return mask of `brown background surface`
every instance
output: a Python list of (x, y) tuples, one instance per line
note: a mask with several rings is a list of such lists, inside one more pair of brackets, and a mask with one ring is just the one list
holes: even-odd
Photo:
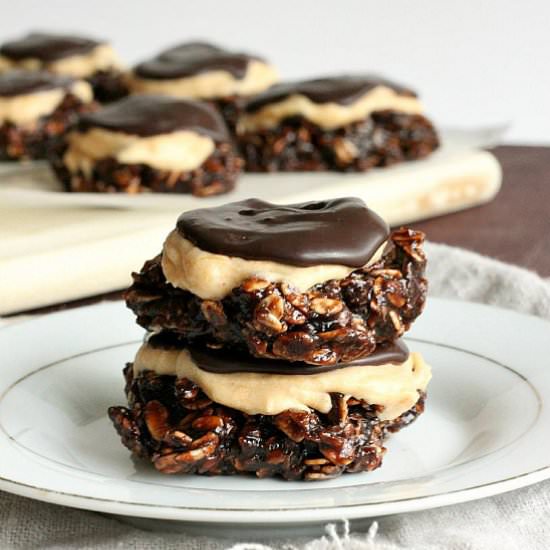
[(491, 203), (454, 214), (419, 223), (413, 226), (426, 232), (429, 240), (461, 247), (533, 270), (546, 277), (550, 277), (550, 147), (520, 147), (504, 146), (493, 149), (503, 168), (503, 186), (499, 194)]
[[(503, 188), (491, 203), (464, 211), (412, 225), (426, 232), (429, 240), (461, 247), (533, 270), (546, 277), (550, 277), (550, 147), (529, 147), (504, 146), (493, 149), (503, 168)], [(103, 299), (120, 299), (120, 291), (41, 309), (33, 312), (52, 311), (96, 302)]]

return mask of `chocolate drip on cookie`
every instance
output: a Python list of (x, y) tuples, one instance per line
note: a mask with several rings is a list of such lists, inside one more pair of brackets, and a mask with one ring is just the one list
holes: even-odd
[[(227, 351), (212, 350), (189, 348), (191, 356), (196, 365), (203, 370), (210, 372), (224, 374), (241, 372), (246, 373), (263, 373), (287, 375), (309, 375), (318, 374), (350, 367), (365, 366), (378, 366), (388, 364), (402, 364), (409, 358), (409, 350), (403, 342), (398, 341), (384, 346), (380, 346), (371, 354), (351, 362), (339, 363), (321, 366), (304, 363), (272, 359), (259, 359), (248, 355), (232, 353)], [(154, 341), (150, 344), (155, 345)]]
[(0, 97), (12, 97), (61, 88), (67, 89), (74, 83), (74, 79), (66, 76), (56, 75), (45, 72), (41, 72), (17, 70), (13, 70), (5, 73), (0, 76)]
[(363, 267), (388, 238), (389, 229), (386, 223), (358, 198), (341, 198), (324, 201), (299, 203), (290, 205), (276, 205), (257, 199), (252, 199), (231, 203), (215, 208), (195, 210), (182, 214), (178, 220), (177, 227), (180, 234), (202, 250), (223, 255), (255, 260), (274, 261), (302, 267), (329, 264)]
[(232, 349), (215, 349), (192, 346), (186, 346), (180, 335), (162, 330), (161, 332), (150, 335), (146, 341), (151, 348), (163, 350), (175, 350), (185, 347), (189, 352), (194, 363), (201, 369), (208, 372), (223, 374), (238, 373), (256, 373), (290, 375), (310, 375), (323, 373), (350, 367), (365, 366), (377, 366), (391, 364), (403, 364), (409, 357), (409, 349), (401, 339), (378, 346), (374, 352), (353, 361), (336, 363), (328, 365), (314, 365), (298, 361), (293, 362), (284, 360), (265, 358), (259, 358)]
[(277, 103), (293, 95), (303, 95), (315, 103), (337, 103), (343, 105), (350, 105), (373, 89), (379, 86), (383, 86), (391, 89), (402, 96), (416, 97), (415, 93), (409, 89), (390, 81), (377, 76), (343, 76), (325, 78), (278, 84), (273, 86), (250, 101), (245, 108), (248, 113), (253, 113), (270, 104)]
[(244, 78), (250, 60), (259, 58), (243, 53), (234, 53), (223, 49), (211, 44), (200, 42), (192, 42), (179, 45), (164, 51), (154, 58), (139, 64), (135, 67), (134, 71), (139, 77), (154, 79), (170, 79), (187, 77), (206, 72), (215, 71), (225, 71), (229, 73), (235, 78), (240, 79)]
[(151, 136), (185, 130), (208, 136), (217, 141), (228, 141), (229, 139), (224, 121), (214, 108), (206, 104), (192, 101), (161, 96), (133, 96), (110, 105), (98, 111), (87, 114), (81, 117), (79, 127), (80, 131), (86, 131), (93, 128), (100, 128), (112, 131), (141, 136)]
[(21, 60), (29, 58), (37, 59), (46, 62), (53, 61), (67, 57), (77, 55), (81, 55), (87, 53), (100, 44), (98, 41), (83, 37), (34, 32), (27, 35), (24, 38), (7, 42), (0, 47), (0, 54), (12, 60)]

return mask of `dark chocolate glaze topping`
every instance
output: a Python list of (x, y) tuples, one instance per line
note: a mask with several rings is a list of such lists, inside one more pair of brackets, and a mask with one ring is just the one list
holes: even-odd
[(88, 38), (66, 35), (34, 32), (20, 39), (7, 42), (0, 47), (0, 54), (12, 60), (17, 61), (29, 58), (35, 58), (45, 62), (49, 62), (75, 55), (81, 55), (87, 53), (100, 44), (101, 42)]
[(198, 209), (184, 213), (178, 218), (177, 227), (180, 234), (202, 250), (213, 253), (253, 260), (264, 260), (305, 267), (322, 264), (336, 264), (359, 268), (365, 265), (388, 237), (389, 231), (387, 224), (358, 198), (340, 198), (323, 201), (310, 202), (287, 205), (276, 205), (257, 199), (251, 199), (226, 204), (216, 208)]
[(111, 104), (97, 111), (82, 115), (79, 124), (79, 131), (86, 131), (93, 128), (98, 128), (145, 137), (185, 130), (191, 131), (208, 136), (217, 141), (228, 141), (229, 137), (224, 121), (215, 109), (207, 104), (164, 96), (142, 95), (144, 96), (132, 96)]
[(144, 78), (161, 80), (187, 77), (206, 72), (221, 70), (228, 72), (235, 78), (241, 79), (245, 76), (249, 61), (257, 58), (248, 54), (231, 52), (211, 44), (200, 42), (191, 42), (179, 45), (164, 51), (154, 58), (139, 64), (134, 69), (135, 74)]
[(340, 76), (277, 84), (252, 99), (247, 105), (246, 110), (251, 113), (257, 111), (266, 105), (279, 102), (292, 95), (298, 94), (309, 98), (312, 102), (321, 104), (330, 102), (345, 105), (353, 103), (372, 89), (378, 86), (383, 85), (392, 89), (398, 94), (413, 97), (417, 96), (414, 92), (400, 85), (377, 76), (369, 75), (344, 75)]
[(74, 79), (66, 76), (56, 75), (46, 72), (32, 71), (12, 70), (0, 75), (0, 97), (10, 97), (55, 89), (60, 88), (67, 89), (74, 83)]
[(241, 372), (257, 373), (307, 375), (324, 373), (349, 367), (364, 366), (377, 366), (385, 364), (402, 364), (409, 358), (409, 351), (405, 343), (401, 340), (379, 347), (371, 354), (363, 358), (347, 363), (339, 363), (332, 365), (317, 366), (300, 362), (292, 362), (274, 359), (264, 359), (256, 358), (246, 354), (225, 350), (201, 349), (194, 347), (186, 346), (170, 333), (161, 332), (149, 338), (148, 343), (151, 347), (159, 349), (181, 349), (186, 347), (196, 365), (203, 370), (214, 373), (227, 374)]

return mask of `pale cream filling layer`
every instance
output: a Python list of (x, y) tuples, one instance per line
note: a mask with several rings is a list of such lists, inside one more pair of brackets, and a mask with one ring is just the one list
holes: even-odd
[(163, 80), (147, 79), (136, 75), (132, 73), (128, 75), (128, 86), (133, 93), (144, 94), (159, 94), (185, 98), (208, 99), (220, 98), (234, 95), (241, 96), (248, 96), (262, 92), (278, 80), (278, 74), (274, 67), (257, 60), (250, 60), (244, 78), (240, 79), (234, 77), (231, 73), (221, 70), (207, 72), (188, 77)]
[(17, 125), (22, 126), (34, 123), (40, 118), (51, 114), (60, 104), (69, 90), (72, 93), (85, 103), (92, 101), (93, 97), (93, 93), (89, 83), (82, 81), (77, 81), (69, 89), (59, 88), (48, 90), (13, 96), (0, 96), (0, 122), (7, 121)]
[[(167, 281), (176, 287), (187, 290), (203, 299), (220, 300), (247, 279), (257, 277), (272, 282), (287, 282), (303, 293), (314, 285), (330, 280), (343, 278), (359, 268), (341, 265), (324, 264), (306, 267), (295, 266), (269, 261), (250, 260), (213, 253), (202, 250), (180, 235), (176, 229), (168, 235), (163, 247), (162, 268)], [(372, 264), (380, 259), (385, 246), (385, 242), (375, 253), (366, 265)]]
[(90, 174), (96, 162), (101, 159), (108, 157), (112, 157), (123, 164), (137, 164), (142, 163), (161, 170), (178, 171), (187, 171), (196, 169), (214, 152), (215, 144), (211, 138), (191, 131), (179, 131), (147, 137), (109, 131), (104, 129), (94, 128), (86, 132), (71, 132), (68, 137), (68, 147), (63, 159), (64, 163), (71, 173), (81, 171), (86, 175)]
[(254, 113), (243, 115), (238, 122), (237, 133), (242, 134), (258, 130), (276, 127), (283, 119), (293, 116), (302, 116), (323, 129), (332, 129), (344, 126), (354, 122), (363, 120), (373, 112), (387, 109), (410, 114), (420, 114), (423, 110), (420, 101), (415, 97), (407, 96), (399, 94), (389, 87), (378, 85), (356, 101), (348, 105), (343, 105), (336, 103), (316, 103), (301, 94), (294, 94), (278, 102), (266, 105)]
[(121, 69), (122, 65), (112, 47), (107, 44), (101, 44), (85, 54), (65, 57), (55, 61), (45, 62), (36, 58), (28, 58), (16, 61), (0, 55), (0, 72), (13, 69), (24, 69), (33, 71), (38, 70), (46, 70), (53, 73), (72, 76), (76, 78), (85, 78), (100, 70), (117, 69)]
[(287, 375), (256, 373), (237, 373), (223, 374), (207, 372), (198, 367), (187, 350), (171, 350), (155, 349), (145, 343), (137, 353), (133, 368), (136, 375), (145, 370), (150, 370), (159, 375), (174, 375), (180, 378), (187, 378), (199, 386), (208, 397), (213, 401), (249, 414), (275, 415), (286, 410), (306, 411), (313, 409), (323, 413), (329, 412), (332, 406), (330, 394), (335, 392), (384, 407), (378, 415), (381, 420), (392, 420), (412, 408), (419, 398), (419, 391), (425, 391), (431, 376), (431, 369), (419, 353), (412, 353), (404, 363), (352, 367), (311, 375)]

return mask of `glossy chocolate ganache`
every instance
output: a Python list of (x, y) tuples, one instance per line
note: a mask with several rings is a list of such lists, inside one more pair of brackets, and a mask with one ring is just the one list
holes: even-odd
[(388, 238), (389, 230), (387, 224), (358, 198), (340, 198), (317, 202), (308, 202), (289, 205), (276, 205), (257, 199), (252, 199), (231, 203), (215, 208), (192, 210), (181, 215), (177, 223), (177, 229), (180, 235), (202, 250), (217, 254), (253, 260), (264, 260), (305, 267), (323, 264), (334, 264), (360, 268), (365, 265)]
[(7, 42), (0, 47), (0, 54), (12, 60), (17, 61), (25, 59), (37, 59), (45, 62), (54, 61), (71, 56), (84, 55), (102, 43), (89, 38), (76, 36), (34, 32), (20, 39)]
[(191, 42), (167, 49), (151, 60), (138, 64), (134, 69), (135, 74), (141, 77), (151, 79), (170, 79), (187, 77), (206, 72), (222, 70), (229, 73), (236, 79), (244, 78), (250, 61), (259, 58), (248, 54), (230, 52), (212, 44), (200, 42)]
[(45, 72), (33, 71), (13, 70), (0, 75), (0, 97), (12, 97), (46, 91), (60, 88), (67, 89), (71, 87), (74, 83), (74, 79), (66, 76), (56, 75)]
[[(221, 350), (202, 348), (202, 349), (192, 346), (187, 347), (193, 361), (199, 368), (205, 371), (219, 374), (242, 373), (257, 373), (291, 375), (313, 375), (351, 367), (366, 366), (377, 366), (391, 364), (403, 364), (409, 357), (409, 349), (401, 339), (394, 342), (379, 346), (372, 354), (353, 361), (321, 366), (275, 359), (257, 358), (241, 352), (225, 349)], [(161, 332), (150, 337), (147, 342), (150, 347), (163, 350), (182, 349), (181, 339), (170, 333)]]
[(350, 76), (344, 75), (339, 77), (324, 78), (277, 84), (273, 86), (250, 101), (245, 108), (248, 113), (253, 113), (270, 104), (277, 103), (293, 95), (305, 96), (313, 102), (318, 104), (329, 103), (337, 103), (343, 105), (350, 105), (375, 88), (381, 86), (389, 88), (398, 94), (409, 97), (416, 97), (415, 93), (407, 88), (378, 76)]
[(304, 363), (270, 359), (258, 359), (247, 355), (215, 350), (201, 350), (194, 348), (189, 349), (192, 359), (198, 367), (205, 371), (224, 374), (240, 372), (254, 372), (259, 373), (304, 375), (317, 374), (342, 369), (347, 367), (368, 366), (377, 366), (389, 364), (402, 364), (409, 358), (409, 351), (405, 344), (399, 341), (388, 345), (380, 347), (371, 354), (363, 358), (347, 363), (336, 363), (331, 365), (317, 366)]
[(83, 132), (95, 128), (135, 135), (144, 137), (186, 130), (210, 137), (216, 141), (228, 141), (229, 137), (224, 121), (214, 108), (206, 104), (193, 101), (160, 96), (133, 96), (112, 104), (97, 111), (85, 114), (80, 119), (79, 130)]

